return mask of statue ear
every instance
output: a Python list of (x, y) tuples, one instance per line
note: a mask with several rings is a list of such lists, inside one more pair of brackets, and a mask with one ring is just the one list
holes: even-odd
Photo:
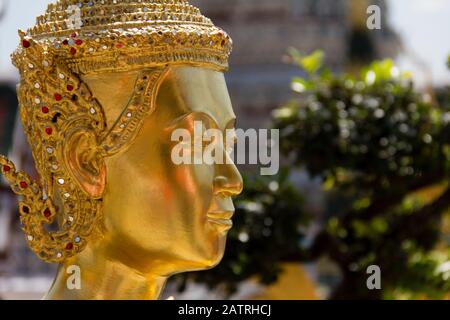
[(104, 160), (100, 155), (97, 148), (97, 144), (95, 136), (92, 132), (86, 131), (77, 131), (71, 135), (67, 141), (64, 152), (65, 152), (65, 159), (72, 176), (84, 192), (91, 198), (98, 199), (102, 197), (106, 184), (106, 168)]

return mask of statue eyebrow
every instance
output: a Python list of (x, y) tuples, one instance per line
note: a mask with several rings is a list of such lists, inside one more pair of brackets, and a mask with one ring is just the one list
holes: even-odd
[[(174, 120), (170, 122), (167, 128), (172, 128), (183, 123), (189, 124), (189, 122), (198, 121), (204, 120), (206, 118), (208, 121), (211, 127), (220, 128), (219, 124), (217, 122), (214, 118), (213, 116), (206, 112), (190, 112), (182, 115)], [(225, 125), (224, 130), (230, 129), (231, 128), (235, 128), (236, 123), (236, 119), (234, 116), (233, 118), (229, 120), (227, 124)], [(204, 118), (202, 119), (199, 118)]]
[(210, 124), (214, 124), (215, 127), (219, 127), (217, 123), (212, 116), (207, 113), (203, 112), (188, 112), (190, 113), (186, 113), (172, 121), (170, 123), (168, 127), (172, 127), (184, 122), (186, 123), (196, 121), (200, 121), (205, 119), (206, 118)]

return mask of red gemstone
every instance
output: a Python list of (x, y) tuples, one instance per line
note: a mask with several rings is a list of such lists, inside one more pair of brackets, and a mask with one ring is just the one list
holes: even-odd
[(81, 39), (77, 39), (75, 42), (75, 44), (79, 46), (83, 44), (83, 41)]
[(116, 47), (119, 49), (123, 48), (123, 44), (121, 43), (117, 43)]
[(45, 132), (49, 135), (51, 135), (53, 131), (53, 129), (49, 127), (45, 129)]
[(62, 99), (62, 98), (61, 94), (57, 93), (54, 95), (56, 101), (61, 101)]
[(68, 43), (69, 43), (67, 39), (62, 42), (64, 45), (68, 45)]
[(25, 206), (24, 207), (23, 205), (22, 210), (25, 214), (29, 214), (30, 212), (30, 211), (29, 207)]
[(46, 208), (44, 212), (44, 215), (47, 219), (51, 217), (51, 212), (49, 208)]
[(68, 243), (66, 246), (66, 250), (72, 250), (74, 246), (73, 247), (73, 243)]
[(24, 48), (28, 48), (32, 45), (31, 44), (28, 40), (24, 40), (23, 39), (22, 44)]
[(20, 182), (20, 187), (24, 189), (28, 187), (28, 186), (27, 182), (23, 181)]
[(8, 173), (6, 172), (10, 172), (11, 169), (12, 168), (6, 165), (4, 165), (3, 168), (3, 172)]
[(67, 85), (67, 90), (69, 91), (73, 91), (74, 90), (74, 86), (70, 85)]
[(70, 51), (71, 54), (74, 55), (76, 54), (77, 50), (75, 48), (71, 48)]
[(75, 32), (71, 34), (72, 39), (73, 38), (76, 38), (77, 36), (77, 32), (76, 34)]
[(49, 112), (49, 108), (45, 106), (43, 107), (42, 107), (41, 111), (45, 114), (47, 114)]

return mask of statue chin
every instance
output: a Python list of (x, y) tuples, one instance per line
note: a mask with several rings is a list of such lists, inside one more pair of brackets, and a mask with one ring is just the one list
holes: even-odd
[[(21, 41), (19, 49), (11, 56), (21, 74), (18, 96), (21, 107), (21, 119), (31, 146), (41, 181), (33, 181), (26, 173), (16, 170), (14, 164), (0, 155), (2, 173), (22, 200), (19, 204), (21, 222), (31, 249), (44, 261), (61, 265), (46, 299), (157, 299), (169, 276), (182, 272), (208, 269), (217, 265), (224, 256), (227, 233), (231, 229), (234, 210), (232, 198), (242, 192), (242, 178), (232, 160), (228, 150), (227, 133), (234, 130), (236, 120), (223, 73), (227, 70), (232, 41), (227, 34), (184, 0), (175, 5), (162, 1), (126, 5), (122, 2), (93, 3), (87, 8), (77, 0), (65, 0), (49, 5), (45, 17), (38, 18), (36, 27), (20, 33)], [(181, 147), (184, 159), (198, 159), (197, 154), (212, 145), (222, 161), (206, 162), (177, 161), (175, 151)], [(69, 21), (67, 6), (78, 5), (81, 21), (75, 28), (62, 21)], [(220, 133), (206, 145), (198, 131)], [(51, 231), (37, 226), (59, 224), (59, 230)], [(82, 16), (86, 10), (93, 19)]]

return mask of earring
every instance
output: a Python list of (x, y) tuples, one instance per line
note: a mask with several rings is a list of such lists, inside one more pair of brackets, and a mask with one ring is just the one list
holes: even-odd
[[(51, 49), (31, 39), (26, 38), (25, 34), (21, 33), (23, 47), (20, 53), (20, 58), (12, 58), (20, 71), (21, 81), (18, 90), (21, 120), (41, 179), (39, 183), (31, 179), (26, 173), (16, 170), (14, 164), (5, 157), (0, 157), (1, 170), (14, 192), (20, 196), (19, 203), (20, 218), (28, 243), (37, 256), (47, 262), (62, 262), (84, 249), (93, 230), (99, 223), (101, 212), (101, 200), (92, 199), (81, 190), (69, 173), (64, 159), (64, 147), (67, 136), (76, 131), (91, 130), (99, 137), (104, 131), (106, 124), (102, 108), (85, 83), (65, 66), (59, 63)], [(52, 225), (57, 223), (57, 229)]]

